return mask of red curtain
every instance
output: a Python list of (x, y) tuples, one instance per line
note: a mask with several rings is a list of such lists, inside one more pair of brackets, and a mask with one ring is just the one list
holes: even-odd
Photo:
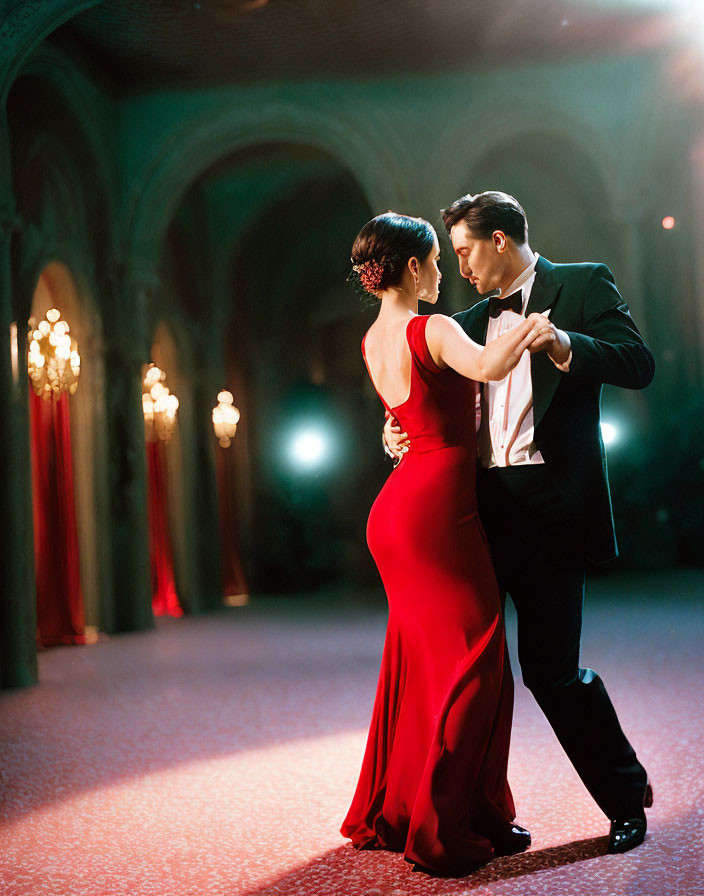
[(219, 522), (223, 589), (223, 595), (225, 599), (248, 594), (248, 587), (242, 567), (240, 550), (237, 535), (237, 523), (234, 498), (234, 481), (229, 453), (230, 449), (216, 446), (217, 480), (219, 496)]
[(64, 394), (57, 400), (42, 401), (34, 392), (30, 392), (31, 453), (38, 640), (44, 646), (85, 643), (85, 621), (80, 579), (78, 538), (75, 509), (68, 395)]
[(149, 526), (152, 591), (152, 608), (155, 616), (170, 615), (176, 617), (183, 616), (183, 611), (179, 604), (175, 583), (172, 548), (168, 520), (168, 508), (166, 478), (166, 459), (164, 443), (160, 441), (155, 443), (147, 442)]

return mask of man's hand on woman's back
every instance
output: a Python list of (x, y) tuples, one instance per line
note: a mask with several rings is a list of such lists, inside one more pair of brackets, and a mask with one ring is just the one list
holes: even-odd
[(383, 433), (383, 439), (389, 454), (399, 461), (406, 452), (411, 445), (407, 434), (402, 430), (399, 423), (394, 417), (387, 415)]

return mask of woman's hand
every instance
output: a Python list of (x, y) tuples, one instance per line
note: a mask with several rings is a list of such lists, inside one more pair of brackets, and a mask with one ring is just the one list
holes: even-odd
[(550, 358), (557, 364), (565, 364), (569, 358), (571, 350), (571, 344), (569, 336), (565, 331), (558, 329), (544, 314), (532, 313), (526, 321), (537, 318), (533, 323), (536, 333), (535, 339), (531, 343), (527, 349), (532, 353), (547, 351)]

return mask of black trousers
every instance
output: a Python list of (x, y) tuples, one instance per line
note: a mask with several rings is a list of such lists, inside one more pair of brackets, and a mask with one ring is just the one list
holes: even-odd
[(608, 818), (633, 817), (642, 811), (647, 775), (623, 731), (604, 685), (597, 672), (578, 666), (586, 565), (578, 502), (546, 464), (480, 470), (478, 478), (479, 513), (492, 551), (498, 582), (503, 595), (509, 594), (516, 608), (518, 625), (518, 652), (524, 684), (531, 690), (566, 753), (593, 798)]

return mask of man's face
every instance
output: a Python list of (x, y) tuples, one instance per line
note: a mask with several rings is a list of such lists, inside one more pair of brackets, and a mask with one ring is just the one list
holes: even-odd
[[(497, 231), (491, 239), (480, 239), (473, 236), (465, 221), (460, 221), (451, 228), (450, 236), (453, 247), (458, 259), (460, 273), (463, 278), (468, 279), (481, 295), (494, 291), (502, 285), (506, 275), (507, 259), (505, 254), (506, 240), (505, 236)], [(503, 239), (496, 239), (499, 235)]]

